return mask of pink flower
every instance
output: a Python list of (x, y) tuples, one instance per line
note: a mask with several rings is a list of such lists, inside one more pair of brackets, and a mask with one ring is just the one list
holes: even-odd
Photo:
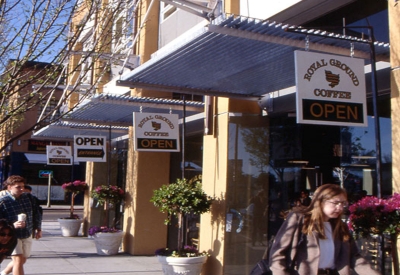
[(88, 188), (88, 184), (86, 182), (78, 180), (75, 180), (75, 181), (62, 184), (62, 187), (66, 193), (67, 192), (78, 193), (84, 191)]
[(350, 219), (349, 228), (362, 235), (366, 236), (370, 234), (380, 234), (385, 233), (396, 234), (400, 232), (400, 194), (396, 193), (385, 199), (378, 198), (373, 196), (366, 197), (353, 204), (349, 207), (350, 215)]

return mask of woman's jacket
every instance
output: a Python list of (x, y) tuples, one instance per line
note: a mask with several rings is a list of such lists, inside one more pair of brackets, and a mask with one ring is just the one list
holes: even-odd
[[(301, 232), (301, 228), (304, 217), (301, 213), (292, 212), (288, 216), (277, 234), (270, 250), (269, 257), (270, 268), (274, 275), (286, 275), (290, 274), (307, 275), (318, 275), (318, 269), (319, 257), (321, 252), (319, 246), (319, 238), (315, 231), (310, 235), (305, 235)], [(334, 239), (334, 243), (335, 251), (325, 251), (322, 253), (334, 253), (336, 268), (340, 275), (351, 275), (355, 274), (368, 275), (378, 275), (380, 273), (372, 268), (368, 262), (361, 256), (354, 240), (351, 237), (349, 241), (342, 241), (338, 239)]]

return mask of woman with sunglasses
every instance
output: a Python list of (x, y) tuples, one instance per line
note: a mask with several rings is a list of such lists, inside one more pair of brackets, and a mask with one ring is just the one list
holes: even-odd
[(362, 258), (356, 245), (349, 231), (347, 224), (342, 221), (341, 216), (345, 207), (348, 206), (346, 190), (335, 184), (326, 184), (317, 188), (309, 206), (301, 210), (290, 213), (277, 234), (269, 254), (270, 269), (274, 275), (286, 275), (290, 274), (307, 275), (339, 275), (362, 274), (374, 275), (380, 273), (373, 269), (366, 260)]
[(8, 223), (6, 219), (0, 219), (0, 263), (8, 256), (10, 256), (15, 247), (17, 243), (17, 240), (14, 227), (13, 225)]

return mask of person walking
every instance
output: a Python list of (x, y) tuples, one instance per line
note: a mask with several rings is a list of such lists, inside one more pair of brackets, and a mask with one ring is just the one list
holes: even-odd
[(309, 206), (304, 209), (290, 213), (278, 232), (270, 250), (269, 257), (270, 269), (274, 275), (286, 275), (290, 274), (307, 275), (339, 275), (361, 274), (376, 275), (380, 273), (372, 268), (370, 264), (362, 257), (349, 231), (348, 227), (341, 219), (343, 209), (348, 205), (346, 191), (338, 185), (334, 184), (324, 184), (316, 190)]
[[(28, 196), (31, 200), (32, 205), (33, 209), (33, 233), (32, 237), (35, 238), (35, 234), (36, 230), (40, 228), (40, 226), (37, 222), (42, 220), (43, 214), (43, 209), (40, 205), (40, 201), (37, 197), (32, 194), (32, 187), (28, 185), (25, 185), (25, 187), (24, 192), (30, 194), (30, 196)], [(40, 214), (40, 217), (36, 217), (34, 216), (38, 214)]]
[(15, 247), (17, 243), (17, 239), (14, 226), (13, 225), (9, 223), (4, 219), (0, 219), (0, 263), (2, 263), (4, 259), (8, 256), (10, 256)]
[[(0, 198), (0, 217), (5, 219), (15, 227), (17, 239), (17, 244), (11, 255), (12, 260), (1, 273), (1, 275), (13, 273), (15, 275), (24, 275), (24, 270), (23, 266), (30, 255), (31, 251), (33, 228), (34, 222), (38, 227), (34, 233), (36, 239), (40, 239), (42, 237), (41, 228), (41, 215), (38, 213), (33, 213), (34, 209), (30, 197), (29, 199), (30, 194), (24, 192), (25, 184), (25, 180), (23, 177), (16, 175), (11, 175), (3, 184), (6, 191), (6, 194)], [(34, 216), (38, 221), (33, 221)]]
[(305, 190), (301, 192), (300, 196), (301, 204), (304, 206), (309, 206), (311, 202), (310, 194), (309, 190)]

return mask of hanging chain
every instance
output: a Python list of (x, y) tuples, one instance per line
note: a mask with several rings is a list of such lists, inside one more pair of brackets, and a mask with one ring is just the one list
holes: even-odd
[(140, 109), (140, 113), (142, 113), (143, 108), (141, 104)]
[(309, 36), (307, 35), (305, 39), (305, 50), (308, 51), (309, 51)]
[(352, 42), (349, 44), (351, 45), (350, 50), (350, 55), (353, 59), (354, 55), (354, 43)]

